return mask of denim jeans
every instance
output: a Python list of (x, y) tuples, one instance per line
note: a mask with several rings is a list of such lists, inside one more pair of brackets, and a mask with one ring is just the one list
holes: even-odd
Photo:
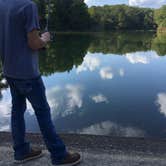
[(57, 134), (54, 126), (51, 119), (50, 108), (46, 98), (45, 91), (45, 87), (42, 80), (41, 76), (39, 77), (34, 79), (22, 80), (6, 77), (6, 79), (10, 87), (11, 94), (12, 98), (12, 106), (11, 127), (12, 131), (13, 143), (14, 155), (15, 159), (22, 159), (24, 155), (25, 155), (30, 152), (30, 146), (29, 142), (26, 142), (25, 137), (25, 125), (24, 114), (26, 110), (26, 98), (30, 102), (35, 112), (36, 117), (44, 140), (48, 150), (50, 152), (52, 161), (53, 164), (57, 164), (63, 159), (64, 159), (67, 154), (66, 148), (63, 142)]

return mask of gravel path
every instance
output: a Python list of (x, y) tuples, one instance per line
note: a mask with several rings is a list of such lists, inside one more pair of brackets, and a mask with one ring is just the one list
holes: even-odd
[[(166, 166), (166, 140), (149, 139), (137, 138), (115, 138), (100, 136), (76, 135), (61, 135), (67, 146), (69, 150), (74, 151), (80, 152), (83, 157), (83, 161), (79, 166)], [(0, 166), (14, 166), (13, 159), (13, 151), (11, 145), (11, 138), (10, 133), (0, 133)], [(51, 162), (49, 156), (49, 154), (46, 149), (39, 134), (28, 134), (27, 137), (30, 142), (32, 142), (32, 146), (40, 146), (43, 150), (44, 156), (41, 158), (21, 165), (28, 166), (51, 166)]]

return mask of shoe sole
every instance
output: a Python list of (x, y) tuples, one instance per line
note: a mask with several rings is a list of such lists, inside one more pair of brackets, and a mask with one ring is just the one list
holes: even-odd
[(80, 159), (72, 163), (68, 164), (64, 164), (54, 165), (55, 166), (76, 166), (76, 165), (81, 163), (82, 159), (82, 157), (80, 157)]
[(44, 155), (42, 153), (36, 156), (32, 157), (22, 160), (14, 160), (14, 163), (17, 164), (22, 164), (26, 162), (34, 160), (42, 157)]

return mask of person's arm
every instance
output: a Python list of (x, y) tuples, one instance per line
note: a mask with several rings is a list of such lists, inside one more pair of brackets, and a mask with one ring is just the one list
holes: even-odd
[(30, 48), (34, 50), (37, 50), (42, 48), (46, 46), (47, 42), (51, 41), (50, 40), (50, 33), (48, 32), (43, 33), (40, 38), (38, 31), (39, 29), (40, 31), (39, 21), (37, 5), (33, 2), (29, 3), (24, 9), (24, 15), (25, 21), (24, 19), (25, 25), (24, 25), (27, 35), (27, 43)]
[(43, 33), (40, 38), (39, 33), (38, 31), (34, 29), (33, 31), (32, 29), (32, 31), (28, 33), (28, 46), (33, 50), (38, 50), (44, 48), (46, 45), (50, 40), (50, 33), (48, 32)]

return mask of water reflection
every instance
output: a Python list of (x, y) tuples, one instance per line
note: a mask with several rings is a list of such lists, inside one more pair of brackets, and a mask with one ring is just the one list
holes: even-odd
[(166, 54), (166, 46), (165, 48), (166, 42), (166, 33), (163, 33), (157, 32), (157, 34), (155, 38), (153, 38), (151, 46), (153, 51), (154, 50), (155, 50), (159, 56), (165, 56)]
[(43, 75), (49, 75), (55, 72), (61, 72), (68, 71), (72, 70), (73, 66), (77, 66), (82, 64), (84, 56), (86, 55), (90, 42), (90, 36), (88, 35), (57, 35), (55, 43), (52, 43), (49, 48), (49, 49), (40, 53), (40, 70)]
[[(0, 74), (1, 72), (0, 77), (0, 131), (9, 130), (9, 125), (10, 109), (10, 101), (6, 92), (6, 90), (8, 87), (8, 85), (5, 79), (3, 78), (2, 73), (1, 71)], [(1, 70), (1, 66), (0, 64), (0, 68)]]
[(78, 74), (84, 71), (91, 71), (91, 72), (96, 70), (100, 65), (100, 59), (96, 57), (95, 58), (92, 54), (88, 53), (89, 54), (85, 56), (84, 59), (83, 63), (77, 67), (77, 72)]
[(102, 67), (100, 70), (100, 75), (103, 80), (108, 79), (112, 79), (114, 76), (112, 72), (112, 71), (111, 67)]
[[(113, 32), (115, 33), (100, 33), (69, 35), (56, 35), (56, 42), (51, 44), (49, 49), (45, 52), (41, 51), (40, 62), (40, 69), (43, 75), (49, 75), (53, 73), (58, 72), (71, 71), (75, 65), (77, 67), (77, 73), (88, 70), (92, 71), (99, 67), (100, 63), (98, 59), (94, 56), (86, 56), (87, 52), (91, 53), (95, 53), (125, 55), (128, 60), (132, 63), (144, 63), (144, 64), (148, 63), (150, 59), (156, 58), (159, 56), (166, 55), (166, 48), (165, 46), (166, 42), (165, 40), (166, 34), (162, 34), (158, 33), (157, 35), (152, 32), (127, 32), (119, 33)], [(144, 52), (149, 51), (151, 52)]]
[[(166, 57), (165, 40), (164, 35), (158, 34), (151, 32), (132, 32), (112, 33), (99, 33), (60, 35), (56, 35), (56, 42), (51, 44), (48, 50), (40, 53), (40, 69), (47, 89), (46, 93), (52, 112), (52, 116), (58, 132), (68, 132), (105, 135), (124, 136), (139, 136), (166, 137), (166, 104), (166, 71)], [(1, 94), (0, 103), (0, 131), (9, 130), (11, 100), (6, 82), (0, 77)], [(31, 105), (27, 102), (28, 106), (26, 116), (27, 131), (40, 132)]]
[(63, 87), (62, 86), (58, 86), (52, 87), (53, 88), (47, 90), (47, 93), (48, 101), (52, 110), (56, 110), (53, 113), (53, 115), (55, 119), (58, 117), (63, 117), (67, 116), (71, 114), (74, 114), (76, 110), (81, 108), (83, 103), (82, 96), (82, 89), (83, 89), (81, 85), (76, 85), (68, 84)]
[(130, 53), (126, 53), (126, 57), (129, 62), (133, 64), (140, 63), (144, 64), (148, 64), (153, 60), (155, 60), (159, 58), (159, 57), (156, 52), (152, 51), (147, 51), (149, 52), (140, 52)]
[(157, 101), (156, 102), (159, 107), (159, 110), (161, 113), (162, 114), (165, 116), (166, 116), (166, 93), (159, 93), (157, 96)]
[(92, 54), (93, 53), (99, 52), (105, 54), (111, 53), (109, 54), (115, 54), (122, 55), (128, 53), (140, 51), (146, 51), (153, 50), (152, 46), (151, 45), (156, 34), (152, 32), (136, 32), (132, 31), (134, 32), (125, 32), (119, 33), (120, 32), (105, 33), (101, 33), (97, 34), (93, 37), (93, 41), (91, 43), (89, 50)]
[(10, 126), (9, 124), (10, 122), (9, 118), (10, 118), (11, 101), (9, 98), (9, 90), (6, 92), (5, 90), (1, 90), (1, 93), (3, 97), (0, 102), (0, 131), (9, 130)]
[(107, 98), (107, 97), (102, 94), (96, 94), (98, 95), (93, 95), (89, 97), (96, 103), (103, 103), (101, 102), (109, 103), (108, 99)]
[(78, 133), (85, 134), (102, 135), (116, 136), (120, 137), (124, 136), (122, 137), (145, 137), (146, 135), (145, 131), (141, 130), (137, 128), (129, 127), (124, 127), (115, 123), (108, 121), (103, 121), (105, 122), (100, 122), (102, 123), (92, 125), (86, 128), (81, 129), (76, 131)]
[(122, 78), (125, 74), (125, 72), (123, 68), (120, 68), (119, 70), (119, 74)]

